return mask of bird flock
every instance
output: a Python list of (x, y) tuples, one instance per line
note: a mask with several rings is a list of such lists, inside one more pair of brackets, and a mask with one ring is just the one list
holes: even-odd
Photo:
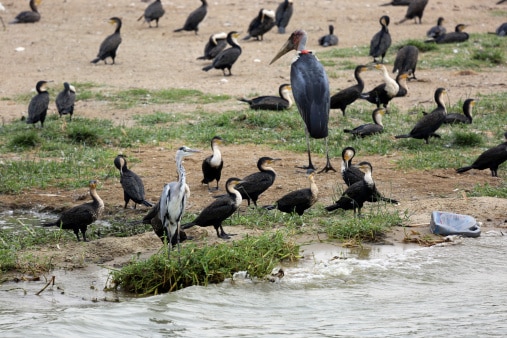
[[(308, 172), (309, 188), (290, 192), (271, 205), (264, 207), (301, 215), (318, 200), (317, 173), (311, 158), (310, 138), (326, 140), (326, 166), (318, 173), (334, 171), (328, 152), (328, 124), (330, 109), (340, 109), (345, 117), (347, 107), (361, 99), (376, 105), (372, 113), (373, 122), (343, 131), (357, 137), (365, 137), (384, 131), (383, 118), (389, 113), (388, 104), (393, 99), (408, 95), (407, 79), (417, 80), (415, 74), (420, 52), (415, 46), (407, 45), (398, 50), (393, 70), (397, 77), (392, 79), (384, 61), (393, 39), (389, 31), (391, 17), (382, 14), (379, 18), (380, 30), (371, 37), (369, 54), (373, 63), (356, 66), (353, 75), (357, 83), (334, 94), (330, 93), (328, 76), (325, 68), (310, 50), (306, 49), (309, 34), (301, 29), (295, 30), (272, 60), (271, 64), (288, 52), (295, 51), (296, 59), (291, 63), (290, 84), (285, 83), (279, 86), (279, 97), (265, 95), (250, 99), (242, 98), (238, 100), (248, 103), (251, 109), (275, 110), (290, 109), (294, 102), (305, 124), (308, 158)], [(258, 171), (243, 178), (231, 177), (226, 180), (225, 187), (226, 195), (220, 195), (190, 223), (180, 224), (190, 195), (183, 159), (200, 151), (183, 146), (176, 151), (175, 160), (179, 180), (165, 184), (162, 190), (159, 201), (154, 205), (146, 200), (143, 183), (139, 176), (128, 168), (126, 156), (118, 155), (113, 162), (120, 173), (120, 182), (123, 188), (125, 209), (130, 201), (152, 208), (141, 222), (151, 224), (157, 234), (172, 246), (187, 238), (183, 231), (193, 226), (214, 226), (218, 237), (227, 239), (231, 236), (223, 230), (222, 222), (233, 214), (244, 200), (256, 207), (259, 196), (274, 184), (276, 173), (272, 166), (279, 159), (264, 156), (259, 159), (257, 165)], [(343, 149), (341, 174), (348, 187), (340, 198), (325, 210), (352, 209), (360, 216), (363, 203), (383, 201), (398, 204), (396, 200), (386, 198), (376, 189), (373, 177), (373, 164), (364, 161), (355, 166), (350, 162), (356, 151), (349, 147)], [(472, 109), (475, 99), (465, 100), (462, 114), (452, 116), (448, 114), (442, 98), (446, 92), (446, 88), (436, 88), (434, 95), (436, 109), (423, 114), (410, 132), (394, 137), (423, 139), (428, 145), (431, 137), (439, 137), (437, 130), (445, 123), (472, 123)], [(221, 70), (224, 76), (232, 76), (232, 67), (242, 55), (242, 48), (239, 44), (240, 29), (227, 32), (215, 32), (210, 35), (202, 54), (197, 59), (211, 62), (202, 71)], [(297, 5), (291, 0), (283, 0), (275, 10), (261, 8), (249, 24), (243, 41), (250, 40), (263, 41), (265, 36), (276, 26), (278, 34), (285, 34)], [(86, 241), (86, 227), (101, 216), (104, 204), (96, 192), (97, 181), (91, 181), (89, 187), (93, 201), (63, 212), (57, 221), (44, 225), (58, 225), (65, 229), (73, 229), (79, 241), (79, 230)], [(202, 184), (206, 184), (209, 191), (218, 190), (224, 161), (219, 148), (224, 141), (219, 135), (211, 140), (212, 154), (202, 161)], [(40, 79), (36, 84), (37, 95), (30, 100), (26, 123), (44, 125), (50, 101), (47, 87), (50, 81)], [(100, 45), (98, 53), (91, 63), (96, 64), (100, 61), (114, 65), (118, 49), (122, 42), (121, 30), (123, 22), (119, 16), (112, 16), (109, 20), (116, 28)], [(498, 166), (507, 160), (507, 141), (480, 155), (472, 165), (457, 169), (458, 174), (473, 169), (490, 169), (492, 176), (497, 176)], [(427, 43), (459, 43), (470, 39), (464, 30), (468, 25), (460, 23), (449, 33), (444, 26), (444, 17), (439, 17), (436, 25), (427, 31)], [(63, 82), (64, 87), (54, 101), (60, 116), (68, 114), (70, 122), (74, 113), (76, 90), (69, 82)], [(211, 9), (206, 0), (201, 0), (201, 5), (189, 13), (182, 26), (172, 32), (192, 32), (199, 35), (199, 26)], [(394, 1), (383, 5), (407, 6), (406, 15), (396, 25), (414, 19), (415, 24), (421, 24), (428, 0)], [(160, 29), (159, 23), (168, 13), (160, 0), (153, 0), (138, 19), (153, 29)], [(42, 19), (38, 9), (43, 0), (29, 0), (30, 11), (20, 12), (10, 24), (37, 23)], [(368, 92), (364, 92), (365, 83), (361, 77), (362, 72), (377, 69), (384, 82)], [(337, 46), (339, 42), (334, 25), (328, 25), (329, 34), (314, 39), (323, 47)], [(507, 35), (507, 23), (503, 23), (494, 33), (499, 36)]]

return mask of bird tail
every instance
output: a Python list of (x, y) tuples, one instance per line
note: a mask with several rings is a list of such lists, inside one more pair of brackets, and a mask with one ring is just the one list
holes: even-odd
[(140, 16), (137, 20), (138, 21), (140, 21), (144, 16), (144, 14)]
[(196, 223), (194, 222), (189, 222), (191, 223), (187, 223), (180, 226), (181, 231), (182, 230), (185, 230), (190, 228), (196, 225)]
[(142, 204), (148, 207), (153, 207), (153, 204), (145, 200), (144, 201), (143, 199)]
[(173, 31), (174, 32), (180, 32), (184, 30), (183, 28), (180, 28)]
[(330, 212), (331, 211), (341, 208), (341, 204), (338, 203), (338, 200), (335, 204), (325, 207), (326, 210)]
[(244, 102), (249, 103), (252, 101), (245, 98), (239, 98), (236, 100)]
[(100, 57), (98, 57), (94, 59), (89, 63), (94, 63), (94, 64), (100, 61)]
[(467, 171), (473, 168), (471, 167), (473, 166), (468, 166), (464, 167), (456, 169), (457, 174), (458, 173), (462, 173)]
[(277, 208), (277, 206), (275, 205), (266, 205), (261, 207), (267, 210), (273, 210)]
[(388, 198), (381, 195), (380, 195), (378, 196), (377, 197), (377, 201), (382, 201), (387, 203), (399, 205), (400, 203), (400, 202), (394, 199)]
[(53, 221), (55, 222), (49, 222), (41, 224), (42, 226), (46, 227), (55, 226), (59, 226), (59, 222), (57, 221)]
[(246, 35), (242, 40), (248, 40), (252, 37), (250, 35)]
[(203, 67), (202, 70), (204, 71), (208, 71), (213, 68), (213, 65), (208, 65), (210, 66)]
[(401, 138), (410, 138), (411, 136), (407, 134), (402, 134), (404, 135), (396, 135), (395, 137), (396, 139)]
[(195, 59), (199, 60), (206, 60), (209, 58), (206, 56), (201, 56)]
[(347, 133), (351, 133), (353, 131), (349, 129), (343, 129), (343, 132)]

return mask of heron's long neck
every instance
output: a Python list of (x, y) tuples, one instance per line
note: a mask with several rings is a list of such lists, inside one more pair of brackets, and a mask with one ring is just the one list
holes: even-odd
[(185, 192), (186, 186), (186, 172), (182, 164), (183, 161), (182, 158), (178, 158), (177, 161), (177, 170), (179, 175), (178, 184), (178, 191), (182, 194), (186, 193)]

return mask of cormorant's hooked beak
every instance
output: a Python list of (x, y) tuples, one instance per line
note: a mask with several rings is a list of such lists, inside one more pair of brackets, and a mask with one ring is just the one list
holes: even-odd
[(292, 39), (288, 39), (273, 59), (271, 60), (270, 65), (280, 58), (280, 57), (284, 55), (295, 48), (293, 47), (295, 47), (292, 41)]

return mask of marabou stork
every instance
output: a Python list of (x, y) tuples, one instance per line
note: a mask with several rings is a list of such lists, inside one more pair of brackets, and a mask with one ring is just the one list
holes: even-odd
[(317, 139), (326, 138), (326, 154), (327, 160), (326, 165), (321, 171), (336, 171), (331, 165), (328, 152), (328, 125), (330, 105), (329, 82), (325, 71), (322, 65), (311, 51), (305, 49), (307, 38), (307, 33), (303, 30), (295, 30), (270, 63), (271, 64), (285, 54), (292, 50), (298, 51), (298, 56), (291, 66), (291, 85), (298, 110), (305, 123), (305, 131), (307, 143), (307, 148), (309, 164), (303, 169), (315, 169), (311, 161), (309, 136)]
[[(177, 170), (179, 178), (177, 182), (170, 182), (164, 186), (160, 199), (160, 203), (159, 216), (162, 221), (169, 245), (173, 242), (173, 237), (177, 231), (179, 235), (180, 222), (186, 207), (186, 201), (189, 195), (189, 189), (186, 183), (186, 173), (182, 163), (184, 157), (192, 155), (200, 151), (183, 146), (177, 150), (175, 158)], [(179, 237), (176, 242), (179, 244)]]

